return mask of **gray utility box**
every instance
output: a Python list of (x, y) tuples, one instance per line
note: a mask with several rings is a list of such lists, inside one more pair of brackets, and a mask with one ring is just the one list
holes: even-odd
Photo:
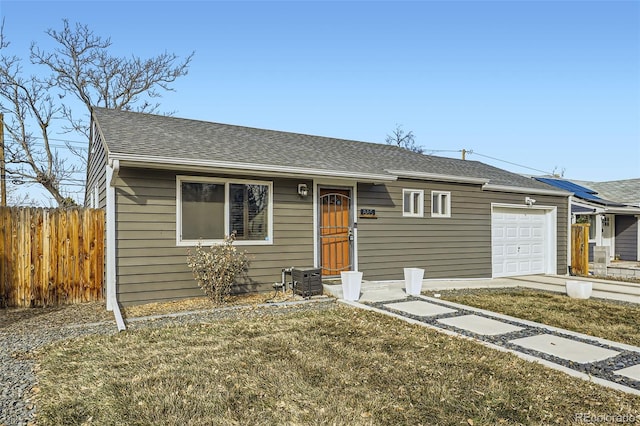
[(321, 295), (323, 292), (321, 273), (321, 269), (317, 268), (293, 268), (291, 274), (292, 281), (294, 284), (294, 293), (305, 297), (309, 297), (315, 295)]

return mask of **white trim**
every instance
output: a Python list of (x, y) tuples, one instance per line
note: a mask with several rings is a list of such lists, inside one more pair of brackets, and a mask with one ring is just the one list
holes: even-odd
[(131, 154), (111, 153), (108, 159), (117, 159), (127, 163), (126, 165), (130, 167), (160, 168), (164, 170), (177, 169), (185, 170), (186, 167), (212, 172), (217, 170), (224, 171), (234, 170), (246, 175), (248, 171), (253, 172), (266, 172), (270, 175), (295, 176), (323, 176), (341, 178), (349, 178), (374, 181), (393, 181), (397, 180), (397, 176), (386, 174), (360, 173), (347, 171), (326, 170), (289, 166), (221, 161), (165, 157), (145, 156)]
[(107, 310), (112, 311), (117, 303), (117, 294), (116, 251), (115, 247), (116, 243), (116, 234), (115, 230), (116, 224), (115, 193), (115, 183), (119, 169), (119, 161), (114, 161), (106, 165), (105, 179), (106, 189), (106, 288), (107, 297), (106, 298)]
[(319, 243), (318, 234), (318, 228), (319, 224), (318, 211), (319, 206), (318, 205), (319, 196), (318, 187), (318, 182), (314, 180), (312, 183), (313, 192), (312, 193), (312, 203), (313, 239), (313, 256), (314, 268), (319, 268), (320, 264), (319, 259), (319, 252), (318, 247)]
[[(425, 202), (424, 195), (424, 190), (420, 189), (402, 188), (402, 217), (424, 217), (424, 206)], [(405, 209), (405, 193), (411, 193), (411, 199), (409, 207), (411, 211), (407, 212)], [(417, 207), (419, 212), (415, 213), (414, 212), (416, 206), (413, 203), (414, 198), (412, 194), (419, 193), (419, 201)]]
[(349, 189), (351, 191), (352, 205), (353, 240), (353, 253), (352, 266), (354, 271), (358, 271), (359, 262), (358, 261), (358, 227), (357, 223), (358, 216), (357, 193), (357, 182), (344, 180), (329, 179), (313, 180), (313, 246), (314, 268), (320, 268), (319, 237), (318, 239), (319, 229), (319, 221), (318, 212), (319, 206), (318, 202), (320, 197), (319, 188)]
[[(495, 203), (491, 203), (491, 232), (493, 236), (493, 212), (495, 208), (506, 208), (526, 211), (531, 210), (539, 210), (545, 212), (545, 227), (546, 233), (545, 238), (547, 242), (545, 249), (545, 274), (550, 274), (557, 275), (557, 206), (525, 206), (517, 204)], [(491, 238), (491, 252), (492, 274), (492, 278), (502, 278), (503, 276), (498, 277), (494, 276), (493, 269), (493, 237)]]
[(483, 185), (488, 183), (490, 179), (483, 178), (465, 177), (430, 173), (399, 170), (392, 170), (386, 169), (387, 172), (398, 177), (407, 178), (412, 178), (421, 180), (442, 181), (449, 182), (482, 184)]
[[(448, 218), (452, 216), (451, 207), (451, 191), (447, 191), (431, 190), (431, 217), (436, 218)], [(441, 198), (442, 195), (446, 195), (446, 200), (445, 213), (434, 213), (434, 206), (433, 201), (434, 195), (438, 195), (438, 205), (442, 211)]]
[(486, 190), (504, 192), (510, 192), (532, 194), (546, 195), (565, 196), (565, 197), (570, 195), (573, 193), (559, 190), (551, 190), (535, 188), (529, 188), (509, 186), (501, 185), (485, 184), (482, 189)]
[(93, 189), (91, 193), (91, 208), (95, 209), (99, 207), (99, 187), (98, 183), (96, 183), (93, 188)]
[[(566, 268), (564, 275), (569, 275), (568, 268), (572, 263), (572, 254), (571, 250), (572, 240), (572, 233), (573, 215), (571, 211), (572, 202), (573, 196), (568, 196), (567, 226), (567, 230), (566, 253)], [(588, 249), (588, 234), (587, 236), (587, 251)]]
[(640, 215), (636, 215), (638, 216), (635, 216), (637, 221), (636, 227), (637, 239), (637, 246), (636, 261), (640, 261)]
[(357, 183), (354, 183), (352, 187), (352, 209), (353, 219), (352, 217), (353, 229), (353, 258), (352, 262), (353, 266), (353, 271), (358, 271), (359, 264), (358, 259), (358, 216), (359, 218), (358, 209), (358, 204), (357, 202), (358, 198), (358, 194)]
[(268, 217), (268, 233), (267, 240), (235, 240), (234, 245), (273, 245), (273, 206), (274, 200), (273, 185), (273, 181), (261, 181), (242, 179), (219, 178), (215, 177), (203, 176), (176, 175), (176, 246), (187, 247), (192, 247), (200, 243), (205, 246), (222, 243), (224, 239), (188, 240), (183, 240), (181, 235), (182, 227), (181, 202), (181, 182), (206, 183), (216, 183), (224, 185), (224, 195), (225, 199), (224, 206), (224, 234), (228, 236), (230, 232), (229, 225), (229, 184), (251, 184), (268, 186), (269, 196), (267, 211)]

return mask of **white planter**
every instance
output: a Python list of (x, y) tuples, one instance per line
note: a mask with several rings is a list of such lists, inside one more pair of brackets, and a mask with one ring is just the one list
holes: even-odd
[(361, 285), (363, 273), (358, 271), (345, 271), (341, 273), (342, 286), (343, 294), (343, 299), (349, 301), (357, 301), (360, 296)]
[(569, 297), (573, 298), (584, 299), (589, 299), (591, 295), (592, 291), (592, 282), (584, 281), (570, 280), (566, 280), (566, 293)]
[(410, 295), (421, 295), (422, 283), (425, 270), (420, 268), (404, 268), (405, 288), (406, 293)]

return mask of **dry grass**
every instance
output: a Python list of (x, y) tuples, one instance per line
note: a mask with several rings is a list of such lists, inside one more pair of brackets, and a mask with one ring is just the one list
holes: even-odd
[(640, 318), (640, 305), (600, 299), (573, 299), (563, 294), (545, 291), (516, 288), (507, 289), (488, 289), (456, 290), (440, 292), (443, 299), (549, 325), (640, 347), (640, 334), (638, 330), (638, 322)]
[[(172, 313), (188, 311), (201, 311), (214, 309), (221, 306), (216, 305), (208, 298), (203, 296), (194, 298), (167, 302), (161, 302), (130, 306), (122, 309), (122, 313), (125, 318), (144, 317), (144, 316), (168, 314)], [(273, 292), (267, 293), (252, 293), (232, 295), (228, 296), (223, 306), (255, 306), (271, 302), (277, 302), (303, 300), (303, 297), (294, 294), (290, 290), (285, 293), (279, 292), (277, 294)]]
[(24, 330), (44, 328), (55, 328), (75, 324), (83, 324), (113, 320), (113, 313), (106, 311), (105, 302), (88, 302), (76, 304), (62, 305), (54, 307), (14, 308), (4, 308), (0, 309), (0, 331), (13, 332), (20, 330)]
[(602, 387), (520, 359), (513, 355), (493, 350), (466, 339), (452, 337), (376, 313), (339, 306), (331, 310), (300, 312), (260, 318), (228, 320), (205, 324), (133, 331), (112, 336), (96, 336), (58, 344), (39, 354), (38, 423), (43, 425), (118, 424), (137, 425), (160, 424), (209, 425), (213, 424), (270, 425), (328, 424), (349, 425), (569, 424), (578, 412), (596, 415), (640, 414), (640, 398)]
[[(114, 314), (106, 310), (105, 301), (100, 301), (45, 307), (21, 308), (0, 308), (0, 332), (4, 331), (10, 333), (33, 329), (50, 328), (57, 328), (71, 325), (97, 323), (106, 321), (114, 322)], [(138, 305), (122, 308), (122, 314), (125, 319), (145, 316), (169, 314), (178, 312), (211, 310), (218, 307), (209, 299), (205, 297), (198, 297), (182, 300)], [(228, 297), (225, 306), (256, 306), (270, 302), (276, 302), (302, 300), (303, 298), (293, 294), (290, 290), (285, 293), (253, 293), (233, 295)]]

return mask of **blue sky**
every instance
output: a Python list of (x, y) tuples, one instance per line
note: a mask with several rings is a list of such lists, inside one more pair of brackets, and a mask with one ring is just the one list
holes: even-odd
[(44, 47), (50, 42), (43, 31), (62, 28), (62, 18), (88, 25), (96, 34), (112, 38), (114, 54), (147, 57), (166, 51), (183, 56), (196, 52), (188, 75), (174, 84), (175, 92), (162, 96), (162, 109), (180, 117), (381, 143), (398, 123), (415, 134), (417, 143), (437, 155), (459, 157), (462, 149), (474, 151), (466, 157), (520, 173), (535, 174), (563, 170), (566, 178), (598, 181), (640, 178), (640, 1), (481, 1), (435, 1), (389, 2), (378, 1), (324, 2), (300, 1), (278, 2), (219, 1), (45, 2), (1, 0), (0, 9), (11, 48), (21, 55), (33, 40)]

